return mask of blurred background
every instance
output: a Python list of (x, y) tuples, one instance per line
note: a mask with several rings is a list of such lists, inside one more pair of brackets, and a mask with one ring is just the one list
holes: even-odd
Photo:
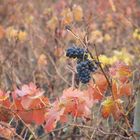
[[(66, 26), (70, 28), (75, 34), (81, 38), (91, 51), (95, 54), (94, 49), (94, 43), (96, 44), (100, 61), (105, 64), (111, 65), (118, 60), (123, 61), (130, 66), (136, 73), (134, 77), (134, 82), (138, 83), (139, 81), (140, 55), (140, 4), (140, 0), (108, 0), (104, 1), (98, 0), (68, 0), (70, 1), (62, 0), (0, 0), (0, 88), (4, 90), (11, 90), (16, 86), (20, 86), (32, 82), (36, 83), (37, 85), (45, 90), (45, 95), (49, 97), (52, 100), (61, 95), (64, 88), (71, 86), (72, 78), (72, 72), (68, 65), (74, 68), (75, 62), (69, 60), (65, 55), (65, 49), (73, 44), (81, 47), (80, 41), (72, 34), (66, 30)], [(139, 85), (135, 83), (135, 91)], [(99, 140), (103, 138), (99, 136)]]

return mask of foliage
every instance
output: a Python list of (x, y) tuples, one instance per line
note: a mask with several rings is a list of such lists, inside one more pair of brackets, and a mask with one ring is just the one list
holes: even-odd
[[(95, 0), (81, 1), (82, 0), (72, 1), (59, 0), (57, 1), (40, 1), (36, 0), (32, 1), (25, 0), (24, 2), (16, 0), (2, 0), (0, 3), (0, 90), (0, 137), (8, 139), (37, 139), (42, 137), (37, 132), (40, 127), (45, 139), (51, 139), (50, 137), (66, 139), (70, 138), (91, 139), (135, 139), (135, 134), (132, 132), (130, 133), (133, 117), (133, 111), (135, 104), (135, 94), (139, 89), (139, 51), (140, 53), (139, 44), (140, 36), (139, 23), (140, 9), (138, 0), (128, 0), (124, 1), (118, 0), (99, 1)], [(21, 122), (23, 127), (21, 132), (17, 129)]]

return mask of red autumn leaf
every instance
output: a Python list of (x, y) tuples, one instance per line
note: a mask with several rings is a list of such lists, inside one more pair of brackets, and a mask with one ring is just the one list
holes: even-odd
[(44, 91), (42, 91), (38, 88), (37, 87), (34, 83), (29, 83), (29, 85), (23, 85), (20, 91), (19, 89), (17, 92), (18, 95), (22, 97), (23, 96), (27, 95), (31, 97), (29, 98), (34, 98), (39, 97), (43, 95)]
[(123, 62), (117, 62), (108, 70), (110, 71), (110, 75), (113, 79), (118, 80), (123, 83), (127, 82), (129, 77), (133, 74), (132, 73), (128, 65), (127, 65)]
[(45, 120), (45, 114), (47, 107), (49, 103), (49, 101), (47, 97), (43, 97), (42, 99), (38, 99), (37, 101), (37, 99), (32, 102), (33, 103), (30, 107), (30, 108), (27, 109), (23, 108), (22, 104), (21, 103), (22, 99), (15, 99), (14, 101), (15, 103), (15, 107), (14, 105), (13, 109), (18, 112), (16, 113), (27, 123), (31, 123), (33, 122), (37, 124), (38, 125), (43, 124), (43, 123)]
[(104, 94), (107, 89), (108, 85), (105, 77), (104, 76), (104, 75), (96, 73), (96, 74), (93, 75), (93, 77), (95, 81), (95, 83), (92, 81), (90, 82), (88, 88), (87, 92), (91, 94), (94, 101), (95, 100), (101, 100), (102, 99)]
[(56, 126), (57, 120), (58, 112), (54, 112), (54, 116), (52, 111), (51, 113), (50, 111), (50, 115), (49, 113), (46, 118), (47, 122), (46, 120), (45, 130), (48, 132), (51, 132)]
[(7, 109), (1, 108), (0, 109), (0, 121), (8, 122), (11, 118), (12, 116), (11, 111), (10, 113)]
[(48, 109), (48, 110), (45, 115), (45, 119), (46, 123), (45, 126), (45, 130), (48, 132), (52, 131), (56, 126), (57, 122), (61, 120), (63, 122), (64, 121), (63, 118), (64, 111), (65, 107), (61, 105), (60, 105), (58, 101), (56, 101), (52, 106), (52, 108)]
[(35, 106), (35, 109), (33, 110), (32, 117), (33, 121), (38, 125), (40, 125), (44, 123), (45, 119), (45, 113), (46, 113), (49, 106), (49, 101), (47, 97), (43, 97), (45, 98), (41, 98), (40, 101), (38, 101), (39, 104)]
[[(49, 104), (49, 99), (47, 97), (43, 97), (43, 95), (44, 91), (36, 87), (37, 86), (32, 83), (28, 84), (30, 85), (23, 85), (20, 91), (20, 89), (15, 89), (15, 90), (12, 94), (13, 97), (15, 101), (19, 100), (20, 102), (20, 106), (21, 104), (23, 108), (26, 109), (31, 109), (36, 107), (41, 104), (41, 106), (46, 104)], [(17, 108), (19, 104), (16, 104)]]
[(9, 98), (9, 94), (1, 90), (0, 91), (0, 105), (1, 103), (0, 112), (0, 120), (3, 121), (7, 122), (12, 116), (11, 112), (10, 112), (6, 109), (10, 108), (11, 103), (10, 102)]
[(4, 39), (5, 34), (5, 30), (3, 26), (1, 24), (0, 26), (0, 41), (3, 37)]
[(40, 125), (44, 123), (45, 119), (45, 110), (43, 109), (39, 109), (41, 110), (33, 110), (32, 113), (32, 121), (36, 123), (34, 124)]
[(64, 114), (60, 116), (60, 122), (65, 123), (68, 121), (67, 115), (65, 114)]
[(63, 91), (63, 97), (62, 95), (61, 100), (64, 100), (65, 102), (65, 113), (71, 113), (73, 116), (78, 117), (88, 117), (90, 113), (90, 108), (91, 108), (93, 104), (93, 100), (92, 100), (88, 97), (88, 93), (87, 95), (86, 92), (81, 91), (77, 89), (69, 88)]
[(132, 94), (132, 90), (133, 86), (132, 83), (128, 82), (130, 83), (123, 84), (120, 90), (120, 96), (126, 95), (127, 96), (133, 95)]
[(55, 128), (56, 124), (58, 121), (65, 122), (67, 121), (67, 119), (66, 115), (70, 114), (74, 116), (75, 117), (85, 117), (85, 118), (89, 117), (91, 111), (90, 108), (91, 108), (93, 104), (93, 100), (92, 100), (88, 97), (86, 93), (79, 90), (77, 89), (69, 88), (65, 90), (64, 89), (62, 97), (58, 100), (60, 101), (56, 101), (48, 111), (46, 114), (46, 123), (45, 127), (46, 131), (51, 131)]
[(44, 123), (45, 119), (45, 112), (47, 112), (43, 109), (37, 109), (39, 110), (35, 109), (31, 110), (26, 110), (22, 109), (24, 110), (17, 111), (17, 113), (22, 119), (25, 123), (30, 123), (34, 122), (35, 124), (40, 125)]
[(35, 102), (35, 104), (37, 103), (39, 98), (42, 97), (42, 96), (44, 92), (45, 91), (43, 91), (40, 89), (36, 87), (37, 86), (32, 83), (28, 84), (30, 85), (23, 85), (21, 89), (20, 91), (20, 89), (16, 89), (14, 94), (15, 94), (14, 96), (18, 98), (18, 97), (22, 97), (21, 103), (23, 107), (23, 108), (27, 109), (31, 108), (29, 107), (34, 104)]
[(121, 90), (117, 87), (117, 83), (115, 82), (113, 82), (112, 85), (112, 93), (115, 99), (118, 99), (119, 97), (119, 90)]
[(27, 111), (22, 107), (21, 103), (21, 99), (16, 99), (15, 101), (14, 99), (14, 104), (11, 109), (15, 111), (22, 119), (25, 123), (31, 123), (32, 122), (32, 118), (31, 115), (32, 117), (32, 112), (28, 111)]
[(119, 100), (116, 100), (112, 109), (112, 115), (115, 120), (119, 120), (121, 118), (122, 114), (121, 107), (121, 102), (123, 101)]
[(133, 88), (132, 83), (123, 83), (125, 84), (121, 83), (121, 84), (114, 81), (112, 85), (112, 91), (115, 99), (117, 99), (123, 96), (130, 96), (132, 93), (132, 86)]

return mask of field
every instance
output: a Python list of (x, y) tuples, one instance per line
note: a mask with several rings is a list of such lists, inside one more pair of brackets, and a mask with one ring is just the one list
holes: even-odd
[(140, 134), (140, 54), (140, 0), (68, 0), (0, 0), (0, 140), (140, 140)]

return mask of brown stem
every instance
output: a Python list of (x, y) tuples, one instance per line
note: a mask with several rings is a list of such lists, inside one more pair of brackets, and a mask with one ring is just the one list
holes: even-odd
[(99, 66), (102, 72), (106, 79), (110, 90), (112, 95), (113, 100), (115, 100), (114, 94), (113, 94), (112, 90), (112, 86), (111, 82), (110, 82), (108, 77), (107, 76), (107, 75), (102, 67), (102, 65), (100, 63), (99, 56), (98, 58), (97, 48), (95, 44), (94, 45), (95, 50), (97, 61), (99, 62)]

